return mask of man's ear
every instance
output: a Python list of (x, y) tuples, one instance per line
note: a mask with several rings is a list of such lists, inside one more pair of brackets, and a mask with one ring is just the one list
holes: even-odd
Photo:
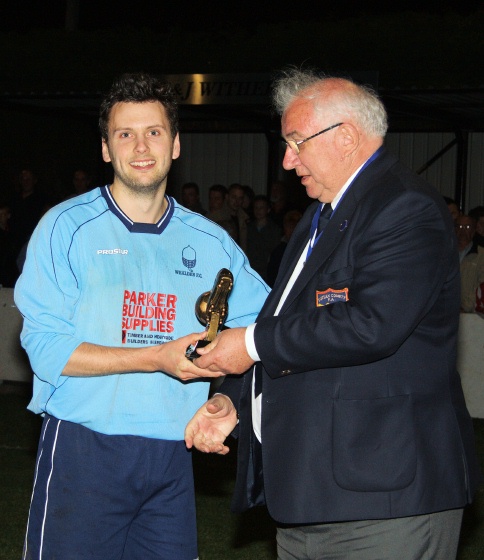
[(102, 142), (102, 153), (103, 161), (107, 163), (111, 162), (111, 157), (110, 157), (108, 145), (106, 140), (103, 139)]
[(173, 144), (173, 148), (172, 159), (176, 159), (179, 157), (180, 153), (180, 145), (179, 134), (177, 133), (174, 139)]
[(360, 141), (360, 135), (356, 127), (349, 123), (344, 123), (339, 127), (338, 134), (338, 138), (342, 152), (344, 157), (351, 155), (359, 147)]

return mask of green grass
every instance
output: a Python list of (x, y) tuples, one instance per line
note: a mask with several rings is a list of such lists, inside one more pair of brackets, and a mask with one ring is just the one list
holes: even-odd
[[(229, 509), (235, 473), (235, 448), (225, 457), (206, 455), (194, 452), (194, 461), (198, 522), (200, 560), (272, 560), (276, 559), (275, 544), (275, 526), (264, 508), (258, 508), (239, 515), (232, 514)], [(25, 410), (28, 396), (12, 394), (0, 394), (0, 560), (19, 560), (21, 554), (34, 470), (36, 446), (41, 423), (39, 418)], [(458, 560), (479, 560), (483, 558), (484, 542), (484, 488), (481, 486), (473, 504), (465, 510)], [(482, 466), (484, 464), (484, 420), (475, 419), (474, 423), (478, 450)]]
[(22, 547), (33, 479), (36, 448), (40, 426), (40, 419), (25, 409), (28, 398), (14, 394), (0, 395), (0, 528), (0, 558), (4, 560), (17, 559), (21, 557)]
[(234, 481), (235, 467), (235, 456), (236, 450), (232, 449), (229, 455), (224, 457), (194, 453), (194, 465), (196, 489), (198, 525), (199, 551), (201, 560), (222, 560), (271, 559), (276, 558), (275, 547), (275, 527), (268, 515), (265, 508), (256, 508), (240, 515), (235, 515), (229, 511), (230, 500)]

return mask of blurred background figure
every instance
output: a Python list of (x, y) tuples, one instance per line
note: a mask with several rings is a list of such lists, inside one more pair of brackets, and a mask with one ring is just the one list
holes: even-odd
[(228, 205), (228, 190), (224, 185), (218, 184), (213, 184), (209, 190), (209, 210), (207, 214), (207, 217), (218, 224), (227, 231), (232, 238), (236, 241), (238, 234), (238, 229), (235, 223), (232, 219)]
[(230, 213), (226, 204), (226, 200), (228, 193), (228, 189), (224, 185), (218, 184), (213, 184), (209, 190), (209, 210), (207, 214), (208, 218), (218, 223), (221, 221), (230, 219)]
[(5, 201), (0, 201), (0, 286), (11, 288), (13, 288), (19, 274), (17, 268), (15, 260), (16, 258), (16, 248), (10, 227), (10, 221), (11, 215), (10, 208)]
[(73, 176), (72, 182), (73, 186), (73, 195), (76, 196), (82, 194), (86, 192), (92, 188), (92, 177), (88, 172), (83, 169), (78, 169), (74, 171)]
[(260, 274), (263, 279), (267, 281), (268, 264), (271, 253), (280, 241), (282, 232), (280, 228), (272, 221), (270, 214), (270, 203), (268, 197), (264, 195), (257, 195), (254, 199), (253, 206), (254, 218), (247, 223), (247, 256), (252, 267)]
[(461, 311), (467, 313), (483, 312), (484, 268), (484, 247), (477, 246), (477, 251), (468, 253), (464, 258), (460, 264), (461, 282)]
[(272, 289), (280, 267), (281, 261), (289, 240), (297, 224), (302, 217), (302, 213), (298, 210), (290, 210), (284, 215), (283, 222), (283, 236), (279, 243), (271, 253), (268, 264), (267, 275), (267, 282)]
[(247, 249), (247, 224), (249, 217), (243, 208), (244, 198), (245, 194), (244, 189), (241, 184), (235, 183), (228, 188), (227, 204), (230, 216), (234, 224), (234, 228), (236, 232), (236, 237), (233, 238), (237, 243), (245, 252)]
[(459, 256), (461, 264), (466, 255), (477, 252), (477, 243), (474, 242), (474, 235), (476, 231), (476, 223), (475, 219), (462, 213), (455, 221), (454, 226), (458, 241)]
[(254, 190), (250, 186), (246, 185), (243, 186), (244, 192), (244, 200), (242, 206), (244, 210), (248, 215), (250, 220), (254, 218), (253, 209), (253, 204), (255, 196)]
[(476, 221), (476, 230), (474, 236), (474, 242), (479, 246), (484, 247), (484, 206), (478, 206), (468, 211), (468, 215)]
[(460, 269), (461, 279), (461, 311), (468, 313), (481, 312), (482, 306), (482, 292), (484, 284), (484, 206), (479, 206), (469, 211), (469, 215), (463, 215), (459, 216), (455, 224), (459, 247), (459, 252), (461, 259)]
[(10, 204), (11, 216), (10, 226), (14, 239), (17, 253), (26, 241), (28, 241), (40, 218), (44, 214), (44, 209), (47, 203), (47, 198), (37, 187), (37, 177), (31, 168), (23, 168), (19, 173), (17, 179), (18, 179), (17, 190)]
[(458, 205), (455, 200), (449, 197), (445, 196), (443, 197), (454, 221), (455, 222), (456, 220), (462, 213)]
[(285, 184), (280, 181), (276, 181), (271, 184), (270, 193), (271, 216), (273, 221), (282, 229), (284, 216), (286, 212), (290, 210), (287, 198), (287, 190)]
[(206, 215), (207, 211), (203, 207), (200, 201), (200, 193), (198, 184), (194, 182), (189, 182), (182, 185), (181, 198), (181, 204), (188, 209), (194, 212), (196, 212), (202, 215)]
[[(30, 236), (29, 239), (25, 241), (18, 251), (16, 255), (15, 264), (16, 262), (16, 268), (19, 276), (22, 272), (26, 257), (28, 245), (30, 240)], [(52, 205), (47, 198), (42, 208), (41, 217), (52, 207)], [(73, 197), (68, 197), (71, 198)]]

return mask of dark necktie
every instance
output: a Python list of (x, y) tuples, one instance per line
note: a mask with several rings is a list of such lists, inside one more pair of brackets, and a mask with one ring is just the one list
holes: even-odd
[(322, 232), (323, 232), (326, 226), (330, 219), (333, 210), (330, 203), (325, 203), (321, 211), (320, 216), (318, 221), (318, 225), (316, 237)]

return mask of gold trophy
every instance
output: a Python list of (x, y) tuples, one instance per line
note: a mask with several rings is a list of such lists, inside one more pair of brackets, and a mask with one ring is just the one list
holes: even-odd
[(219, 330), (222, 329), (228, 314), (228, 300), (233, 284), (233, 276), (229, 269), (222, 268), (217, 275), (212, 290), (202, 293), (198, 298), (195, 305), (195, 314), (200, 323), (206, 326), (206, 330), (207, 334), (205, 338), (188, 347), (186, 353), (186, 357), (191, 360), (196, 359), (200, 355), (196, 352), (196, 348), (205, 346), (214, 340)]

